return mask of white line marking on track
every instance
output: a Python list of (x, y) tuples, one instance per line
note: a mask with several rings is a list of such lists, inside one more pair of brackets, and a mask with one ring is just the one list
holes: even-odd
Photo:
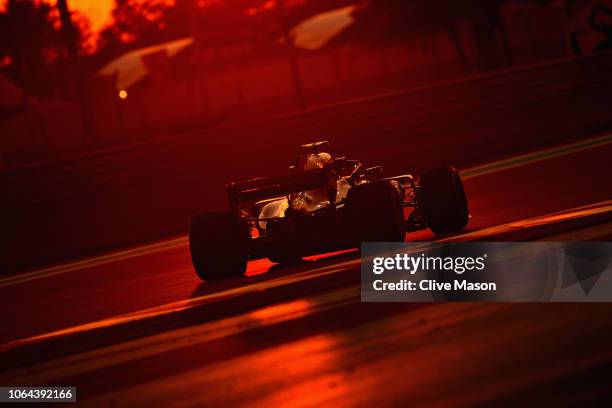
[[(0, 288), (30, 281), (54, 276), (78, 270), (106, 264), (188, 245), (188, 240), (186, 236), (176, 238), (130, 249), (93, 257), (83, 260), (41, 269), (30, 272), (20, 273), (0, 279)], [(583, 150), (607, 144), (612, 143), (612, 134), (600, 136), (556, 147), (545, 149), (522, 155), (462, 170), (461, 173), (464, 180), (493, 173), (569, 154)]]
[[(224, 299), (231, 298), (293, 283), (301, 282), (346, 270), (350, 268), (358, 268), (361, 262), (361, 257), (350, 260), (314, 269), (240, 287), (205, 295), (190, 299), (182, 300), (155, 307), (113, 317), (60, 330), (10, 342), (0, 345), (0, 352), (9, 350), (24, 345), (38, 342), (53, 338), (85, 332), (91, 330), (119, 325), (179, 312)], [(478, 231), (470, 232), (439, 240), (434, 242), (463, 241), (479, 238), (481, 239), (506, 232), (573, 219), (581, 218), (587, 216), (612, 212), (612, 199), (598, 203), (509, 223)]]

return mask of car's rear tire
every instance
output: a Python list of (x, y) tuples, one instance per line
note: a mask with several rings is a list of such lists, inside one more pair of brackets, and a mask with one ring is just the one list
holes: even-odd
[(191, 257), (197, 275), (203, 280), (207, 281), (216, 280), (243, 275), (246, 270), (250, 237), (249, 225), (239, 220), (231, 211), (219, 211), (200, 215), (191, 220), (189, 238)]
[(360, 242), (392, 242), (403, 241), (405, 236), (405, 230), (403, 212), (401, 200), (396, 188), (388, 180), (381, 180), (354, 186), (348, 192), (346, 202), (346, 209), (349, 214), (351, 225), (349, 229)]
[(419, 208), (429, 227), (436, 234), (442, 234), (456, 232), (466, 227), (469, 219), (469, 212), (467, 200), (462, 181), (456, 169), (451, 166), (444, 166), (427, 171), (422, 174), (419, 179), (418, 202)]

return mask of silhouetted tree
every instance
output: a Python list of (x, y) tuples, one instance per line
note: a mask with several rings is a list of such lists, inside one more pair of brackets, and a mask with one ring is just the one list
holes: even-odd
[(0, 43), (0, 56), (4, 58), (8, 56), (11, 62), (8, 73), (19, 85), (31, 93), (39, 94), (47, 92), (48, 73), (45, 66), (48, 59), (55, 58), (61, 49), (61, 37), (53, 25), (52, 12), (52, 7), (45, 3), (35, 3), (30, 1), (8, 0), (5, 13), (0, 14), (0, 35), (2, 39)]
[[(53, 6), (49, 3), (43, 1), (21, 0), (8, 0), (4, 14), (0, 12), (0, 58), (10, 57), (10, 65), (6, 68), (6, 72), (12, 79), (29, 93), (38, 96), (51, 95), (54, 82), (51, 65), (62, 65), (68, 56), (69, 50), (61, 29), (61, 25)], [(88, 29), (87, 21), (79, 16), (77, 23), (73, 28), (72, 33), (75, 53), (81, 53), (84, 39)]]
[(128, 43), (140, 40), (144, 37), (166, 29), (168, 25), (168, 13), (173, 7), (172, 3), (165, 0), (116, 0), (111, 13), (112, 15), (113, 24), (102, 32), (102, 36), (103, 40), (119, 41), (119, 42)]
[[(278, 2), (273, 0), (178, 0), (174, 2), (166, 0), (116, 0), (112, 13), (113, 24), (101, 32), (99, 45), (103, 52), (111, 50), (115, 53), (123, 52), (127, 49), (170, 40), (189, 35), (196, 37), (211, 46), (226, 44), (251, 44), (256, 41), (267, 42), (272, 47), (282, 33), (282, 25), (279, 19)], [(284, 0), (287, 11), (287, 22), (291, 25), (308, 16), (303, 14), (314, 14), (317, 9), (334, 7), (335, 5), (350, 2), (346, 0)]]
[[(500, 13), (500, 8), (505, 0), (468, 0), (464, 1), (450, 0), (371, 0), (358, 15), (361, 20), (370, 20), (367, 24), (371, 25), (375, 24), (388, 41), (413, 41), (418, 38), (443, 31), (448, 33), (453, 41), (460, 57), (465, 59), (465, 51), (457, 26), (458, 21), (466, 21), (472, 28), (475, 35), (475, 44), (478, 50), (480, 60), (479, 65), (481, 70), (487, 71), (509, 63), (509, 50), (507, 37)], [(498, 33), (501, 34), (501, 45), (498, 41)], [(505, 57), (500, 62), (500, 56)]]

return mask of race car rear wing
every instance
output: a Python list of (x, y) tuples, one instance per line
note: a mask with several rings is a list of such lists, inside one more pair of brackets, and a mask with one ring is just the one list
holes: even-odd
[(226, 189), (230, 203), (233, 207), (246, 202), (252, 202), (270, 198), (286, 196), (291, 193), (326, 187), (328, 184), (331, 176), (328, 169), (310, 169), (312, 170), (298, 171), (281, 177), (259, 178), (244, 181), (234, 182), (226, 184)]

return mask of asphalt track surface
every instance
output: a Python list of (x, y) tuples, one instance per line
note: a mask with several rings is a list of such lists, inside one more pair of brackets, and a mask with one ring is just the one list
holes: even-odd
[[(138, 404), (210, 405), (219, 403), (316, 405), (327, 402), (343, 405), (392, 404), (404, 399), (412, 404), (467, 405), (494, 403), (512, 405), (528, 396), (531, 403), (556, 401), (565, 405), (590, 403), (609, 397), (608, 381), (612, 363), (608, 340), (612, 334), (612, 306), (605, 304), (360, 304), (359, 299), (358, 255), (354, 253), (339, 254), (292, 267), (278, 268), (266, 260), (250, 262), (246, 278), (202, 284), (193, 273), (185, 237), (175, 239), (0, 279), (3, 321), (0, 342), (9, 369), (0, 374), (0, 385), (77, 385), (79, 400), (93, 405)], [(612, 200), (610, 163), (612, 144), (608, 142), (547, 155), (536, 154), (463, 172), (473, 216), (467, 231), (459, 237), (509, 223)], [(26, 344), (32, 359), (15, 360), (15, 345)], [(131, 320), (138, 320), (138, 328), (114, 338), (115, 326), (130, 327)], [(408, 234), (407, 240), (433, 240), (431, 233)], [(180, 317), (193, 308), (198, 310), (187, 319)], [(602, 236), (612, 236), (608, 222)]]

